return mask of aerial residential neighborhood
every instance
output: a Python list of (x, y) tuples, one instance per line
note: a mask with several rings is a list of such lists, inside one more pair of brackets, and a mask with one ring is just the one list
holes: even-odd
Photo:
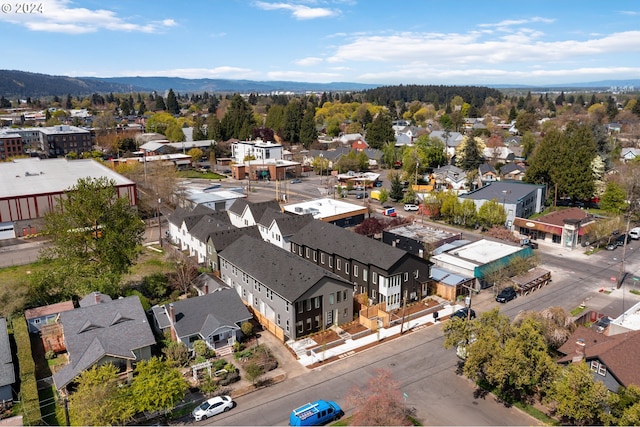
[(98, 7), (89, 1), (51, 1), (1, 5), (0, 28), (12, 36), (5, 49), (12, 69), (0, 70), (0, 359), (0, 424), (17, 425), (640, 425), (640, 96), (636, 47), (638, 5), (627, 0), (610, 5), (537, 4), (534, 16), (521, 5), (455, 5), (409, 1), (392, 9), (382, 2), (218, 1), (184, 8), (119, 1)]

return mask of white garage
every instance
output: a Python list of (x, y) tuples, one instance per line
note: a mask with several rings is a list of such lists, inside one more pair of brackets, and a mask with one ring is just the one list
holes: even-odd
[(0, 240), (10, 239), (16, 237), (15, 230), (15, 226), (13, 222), (0, 222)]

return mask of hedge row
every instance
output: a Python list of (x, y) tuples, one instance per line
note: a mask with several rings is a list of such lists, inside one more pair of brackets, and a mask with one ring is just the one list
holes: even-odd
[(16, 317), (12, 322), (14, 338), (16, 345), (20, 379), (20, 399), (23, 411), (23, 424), (28, 426), (41, 424), (41, 415), (36, 376), (36, 369), (32, 354), (30, 338), (26, 321), (24, 317)]

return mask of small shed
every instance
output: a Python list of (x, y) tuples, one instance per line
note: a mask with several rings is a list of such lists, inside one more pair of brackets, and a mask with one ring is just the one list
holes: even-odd
[(28, 329), (30, 333), (36, 333), (40, 332), (43, 326), (57, 322), (60, 313), (74, 309), (73, 301), (66, 301), (58, 303), (25, 310), (25, 318), (28, 325)]
[(430, 272), (430, 279), (428, 283), (429, 291), (430, 296), (434, 294), (448, 300), (453, 301), (460, 295), (465, 295), (469, 293), (469, 288), (475, 288), (475, 278), (466, 276), (446, 270), (447, 269), (436, 267), (431, 267)]

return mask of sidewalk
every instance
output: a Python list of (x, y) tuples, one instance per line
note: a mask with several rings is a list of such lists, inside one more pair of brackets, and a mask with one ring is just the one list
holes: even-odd
[[(397, 325), (387, 328), (380, 328), (377, 333), (370, 334), (362, 338), (356, 339), (347, 339), (344, 344), (340, 345), (324, 350), (320, 353), (314, 353), (305, 349), (309, 347), (316, 347), (319, 345), (310, 338), (304, 340), (291, 343), (287, 343), (292, 350), (299, 355), (298, 362), (302, 365), (308, 368), (313, 368), (313, 365), (327, 361), (337, 360), (345, 358), (365, 349), (376, 345), (382, 341), (399, 337), (401, 330), (405, 333), (418, 330), (435, 324), (433, 312), (424, 316), (412, 319), (404, 323), (404, 325)], [(446, 306), (437, 311), (438, 322), (464, 306), (458, 304)]]

